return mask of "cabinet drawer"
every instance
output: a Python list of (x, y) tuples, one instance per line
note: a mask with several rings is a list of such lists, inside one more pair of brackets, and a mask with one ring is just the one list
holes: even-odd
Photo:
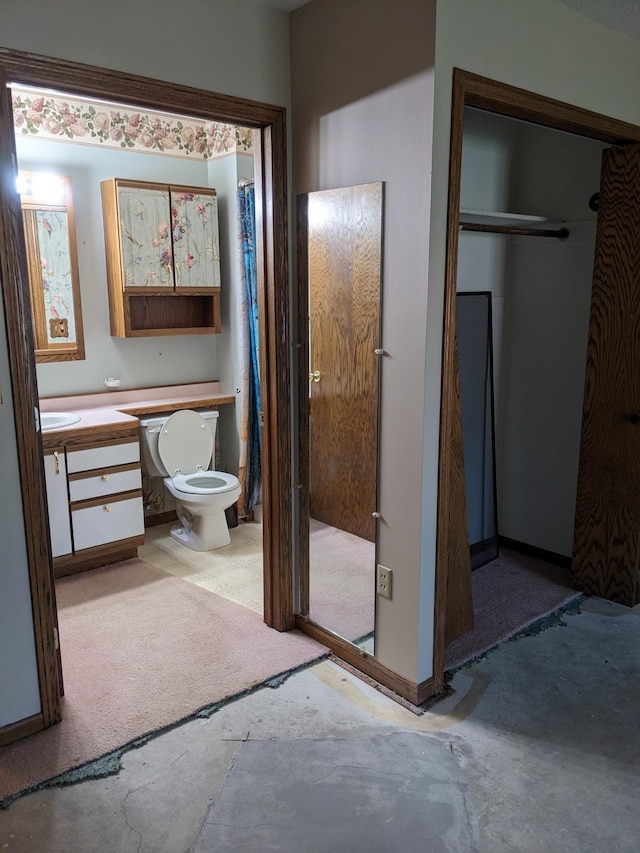
[(141, 469), (137, 467), (129, 470), (119, 471), (107, 471), (76, 479), (69, 479), (69, 494), (71, 502), (75, 502), (92, 498), (105, 496), (128, 491), (141, 489)]
[(130, 442), (80, 450), (67, 451), (67, 473), (72, 473), (106, 468), (140, 461), (139, 441), (135, 440)]
[(141, 496), (77, 509), (72, 509), (72, 523), (74, 542), (74, 551), (78, 551), (107, 543), (142, 535), (144, 531), (143, 500)]

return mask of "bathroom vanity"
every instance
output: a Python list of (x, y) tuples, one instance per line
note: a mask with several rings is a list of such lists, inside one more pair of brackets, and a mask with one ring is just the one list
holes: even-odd
[(79, 434), (64, 436), (69, 430), (58, 430), (53, 433), (43, 433), (44, 461), (52, 552), (55, 574), (59, 577), (99, 565), (137, 556), (137, 546), (144, 542), (144, 519), (141, 483), (140, 456), (137, 423), (116, 427), (100, 439), (91, 429)]
[(81, 418), (70, 426), (42, 431), (42, 440), (52, 554), (55, 577), (60, 577), (137, 556), (137, 549), (144, 541), (144, 516), (140, 458), (139, 417), (162, 412), (216, 407), (235, 403), (235, 396), (220, 393), (218, 382), (172, 386), (44, 399), (40, 401), (40, 412), (73, 411)]

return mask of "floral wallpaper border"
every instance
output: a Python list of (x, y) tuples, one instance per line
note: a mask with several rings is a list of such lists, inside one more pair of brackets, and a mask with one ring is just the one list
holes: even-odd
[(16, 134), (84, 144), (93, 144), (135, 151), (206, 160), (235, 153), (252, 153), (252, 129), (215, 122), (207, 122), (149, 111), (127, 109), (119, 105), (102, 102), (94, 104), (81, 100), (12, 87), (13, 115)]

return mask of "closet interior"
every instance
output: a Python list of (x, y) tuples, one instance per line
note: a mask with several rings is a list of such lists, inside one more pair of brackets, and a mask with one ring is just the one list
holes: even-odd
[(466, 492), (472, 570), (481, 570), (508, 549), (512, 557), (525, 553), (556, 565), (562, 583), (571, 560), (597, 214), (597, 196), (604, 143), (469, 107), (464, 118), (456, 306)]

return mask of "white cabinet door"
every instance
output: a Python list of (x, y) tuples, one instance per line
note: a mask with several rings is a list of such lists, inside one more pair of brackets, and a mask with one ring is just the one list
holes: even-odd
[(220, 287), (220, 260), (217, 199), (215, 189), (206, 190), (171, 186), (171, 206), (175, 287), (205, 288)]
[(44, 460), (46, 488), (51, 542), (52, 556), (56, 557), (72, 553), (72, 546), (68, 496), (67, 491), (66, 463), (64, 449), (45, 455)]

